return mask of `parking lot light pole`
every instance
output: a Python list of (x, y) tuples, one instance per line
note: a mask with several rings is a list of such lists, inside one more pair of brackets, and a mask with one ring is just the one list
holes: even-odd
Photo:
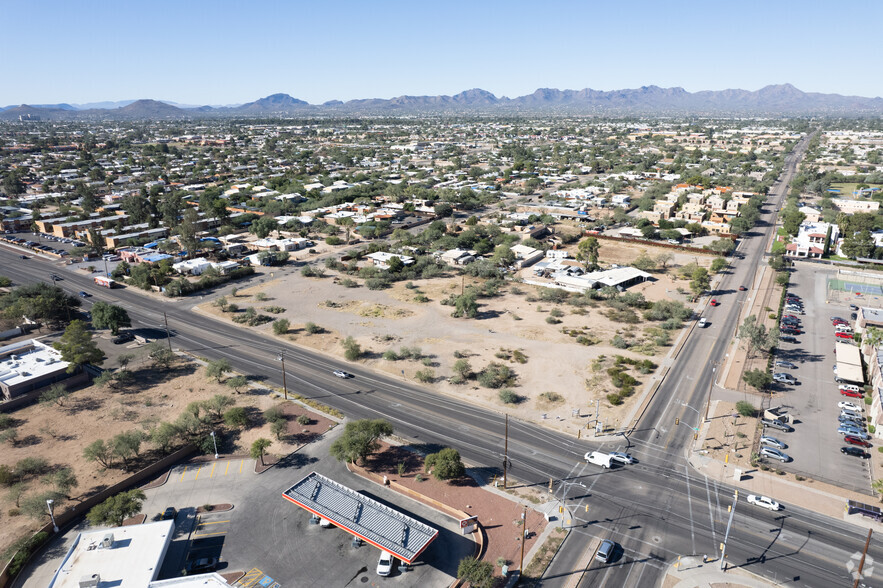
[(49, 499), (46, 501), (50, 517), (53, 527), (53, 531), (58, 534), (59, 529), (54, 518), (53, 507), (54, 499)]
[(217, 449), (216, 436), (214, 431), (211, 431), (210, 434), (213, 441), (214, 448), (215, 452), (214, 456), (216, 460), (219, 458), (218, 450)]

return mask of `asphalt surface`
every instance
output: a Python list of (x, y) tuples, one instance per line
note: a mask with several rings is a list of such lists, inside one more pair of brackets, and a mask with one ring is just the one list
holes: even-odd
[[(581, 586), (655, 585), (660, 580), (664, 562), (672, 563), (680, 554), (719, 554), (718, 547), (724, 536), (733, 489), (693, 472), (684, 457), (713, 381), (712, 365), (724, 359), (727, 343), (737, 327), (739, 307), (752, 293), (738, 291), (737, 286), (752, 284), (778, 209), (799, 156), (790, 153), (785, 174), (768, 200), (760, 223), (740, 248), (745, 257), (736, 261), (714, 295), (722, 305), (706, 311), (713, 325), (690, 337), (630, 439), (631, 451), (641, 463), (601, 472), (583, 468), (582, 454), (599, 445), (510, 419), (509, 459), (511, 477), (545, 487), (550, 477), (556, 481), (555, 493), (575, 506), (574, 531), (555, 561), (575, 561), (570, 550), (583, 551), (588, 536), (610, 537), (623, 547), (619, 559), (604, 566), (592, 565)], [(210, 359), (225, 357), (237, 371), (263, 378), (281, 387), (281, 375), (275, 356), (284, 347), (289, 388), (343, 411), (350, 418), (387, 418), (393, 425), (397, 434), (412, 441), (456, 447), (468, 462), (493, 467), (502, 465), (504, 415), (426, 391), (409, 382), (382, 375), (215, 320), (191, 310), (194, 300), (172, 301), (158, 300), (122, 289), (109, 291), (93, 286), (86, 275), (64, 274), (70, 291), (86, 290), (94, 295), (89, 301), (102, 300), (124, 306), (137, 324), (154, 328), (162, 324), (164, 310), (168, 314), (173, 346)], [(727, 547), (728, 561), (775, 580), (808, 586), (839, 586), (852, 582), (846, 566), (863, 547), (866, 534), (860, 527), (788, 506), (779, 515), (747, 505), (741, 496)], [(17, 253), (0, 249), (2, 271), (17, 283), (30, 282), (61, 268), (41, 259), (19, 260)], [(558, 570), (554, 561), (544, 585), (554, 586), (572, 570)], [(356, 377), (342, 381), (330, 373), (341, 366)], [(883, 562), (883, 549), (872, 540), (869, 555)], [(872, 577), (865, 585), (883, 585)]]

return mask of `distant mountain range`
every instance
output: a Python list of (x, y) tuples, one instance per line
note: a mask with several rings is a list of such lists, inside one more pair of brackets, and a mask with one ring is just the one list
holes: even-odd
[(789, 84), (767, 86), (757, 91), (733, 89), (690, 93), (682, 88), (663, 88), (652, 86), (614, 91), (539, 89), (531, 94), (514, 98), (500, 97), (481, 89), (468, 90), (452, 96), (402, 96), (390, 99), (359, 99), (347, 101), (332, 100), (319, 105), (313, 105), (285, 94), (274, 94), (246, 104), (231, 106), (192, 106), (148, 99), (78, 105), (62, 104), (12, 106), (0, 109), (0, 120), (17, 120), (22, 116), (38, 117), (42, 120), (153, 120), (183, 118), (365, 115), (392, 116), (414, 114), (491, 114), (508, 115), (533, 114), (599, 115), (680, 114), (709, 115), (770, 115), (876, 116), (883, 114), (883, 99), (804, 92)]

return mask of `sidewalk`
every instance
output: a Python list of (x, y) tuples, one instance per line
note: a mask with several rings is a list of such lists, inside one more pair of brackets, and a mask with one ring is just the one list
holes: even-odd
[(681, 559), (679, 563), (673, 564), (667, 572), (661, 584), (662, 588), (720, 588), (724, 586), (730, 587), (767, 588), (775, 585), (741, 568), (731, 568), (728, 572), (721, 571), (719, 560), (713, 560), (703, 563), (703, 556), (688, 556)]

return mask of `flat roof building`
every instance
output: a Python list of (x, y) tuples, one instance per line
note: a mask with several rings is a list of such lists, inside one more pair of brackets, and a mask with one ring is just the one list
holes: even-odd
[(152, 523), (85, 532), (79, 534), (55, 574), (48, 588), (80, 588), (84, 586), (148, 586), (159, 574), (162, 561), (170, 544), (174, 529), (174, 521), (160, 521)]
[(39, 389), (49, 384), (64, 380), (72, 376), (66, 371), (70, 364), (61, 359), (61, 353), (53, 348), (35, 339), (31, 339), (0, 347), (0, 391), (7, 400), (30, 391)]

